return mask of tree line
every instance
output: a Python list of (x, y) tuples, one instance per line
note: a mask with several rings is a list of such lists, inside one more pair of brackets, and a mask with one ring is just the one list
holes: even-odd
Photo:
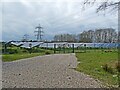
[(99, 29), (93, 30), (83, 31), (83, 32), (76, 35), (74, 34), (59, 34), (54, 36), (54, 42), (76, 42), (91, 43), (114, 43), (118, 41), (118, 34), (116, 30), (112, 28), (106, 28), (104, 29)]

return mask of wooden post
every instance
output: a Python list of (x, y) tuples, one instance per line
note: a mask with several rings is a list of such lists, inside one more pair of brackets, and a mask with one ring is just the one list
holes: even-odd
[(74, 44), (72, 44), (73, 52), (71, 53), (74, 53)]
[(84, 44), (84, 50), (86, 53), (86, 44)]
[(67, 51), (69, 54), (69, 45), (68, 43)]
[(46, 49), (48, 49), (48, 43), (46, 43)]
[(61, 46), (59, 44), (59, 54), (61, 51)]
[(32, 51), (32, 44), (30, 42), (29, 47), (30, 47), (29, 52), (31, 55)]
[(8, 52), (7, 51), (7, 43), (5, 43), (4, 46), (4, 53)]
[(54, 44), (54, 53), (56, 53), (56, 44)]
[(96, 51), (96, 44), (94, 42), (94, 46), (93, 50)]
[(60, 54), (61, 48), (60, 43), (59, 45), (58, 43), (58, 48)]
[(65, 45), (63, 43), (63, 51), (65, 54)]

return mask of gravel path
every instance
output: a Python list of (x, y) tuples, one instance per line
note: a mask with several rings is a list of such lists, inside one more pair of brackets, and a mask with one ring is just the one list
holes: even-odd
[(50, 55), (34, 57), (33, 58), (23, 59), (18, 61), (8, 62), (3, 62), (2, 82), (2, 87), (5, 88), (98, 88), (102, 86), (98, 81), (91, 78), (89, 76), (79, 72), (76, 71), (72, 68), (76, 68), (77, 64), (77, 60), (76, 59), (75, 54), (58, 54), (54, 55)]

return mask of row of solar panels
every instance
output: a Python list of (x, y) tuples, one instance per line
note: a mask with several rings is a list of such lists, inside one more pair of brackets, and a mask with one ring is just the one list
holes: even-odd
[(43, 42), (11, 42), (11, 44), (25, 48), (32, 48), (37, 46), (41, 46), (39, 45), (43, 44)]
[[(80, 44), (81, 46), (85, 46), (86, 44), (86, 47), (97, 47), (100, 48), (98, 47), (109, 48), (113, 48), (118, 47), (118, 43), (82, 43), (84, 44)], [(76, 46), (75, 47), (79, 46), (79, 43), (74, 45)]]
[(51, 43), (37, 42), (11, 42), (11, 44), (25, 48), (30, 48), (37, 47), (35, 46), (41, 47), (54, 48), (54, 44), (56, 44), (56, 47), (63, 46), (72, 47), (72, 44), (74, 44), (74, 47), (86, 47), (84, 46), (89, 47), (96, 47), (100, 48), (98, 47), (109, 48), (113, 48), (118, 47), (119, 44), (117, 43), (69, 43), (65, 42), (57, 43)]

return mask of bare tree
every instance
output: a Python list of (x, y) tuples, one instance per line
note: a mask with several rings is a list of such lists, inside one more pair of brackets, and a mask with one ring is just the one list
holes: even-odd
[(90, 30), (89, 31), (85, 31), (80, 34), (80, 42), (84, 42), (91, 43), (93, 42), (94, 32), (95, 31)]
[[(104, 10), (110, 9), (110, 11), (115, 11), (119, 9), (120, 9), (119, 5), (120, 7), (120, 1), (115, 2), (114, 0), (114, 2), (109, 0), (105, 0), (103, 1), (101, 0), (101, 2), (99, 2), (100, 3), (96, 9), (96, 11), (97, 13), (101, 11), (106, 11)], [(93, 1), (89, 0), (84, 0), (83, 7), (85, 7), (87, 5), (95, 5), (93, 4), (97, 3), (97, 1), (100, 1), (98, 0), (91, 0)]]
[(77, 41), (76, 36), (77, 35), (71, 34), (58, 34), (60, 35), (55, 35), (54, 37), (54, 41), (67, 42), (65, 41), (70, 42), (76, 42)]
[(107, 29), (96, 29), (94, 34), (95, 36), (95, 42), (100, 43), (98, 42), (105, 43), (112, 43), (117, 41), (117, 34), (115, 30), (116, 29), (109, 28), (105, 28)]
[(111, 28), (104, 28), (100, 29), (96, 29), (95, 31), (93, 30), (84, 31), (81, 33), (77, 35), (71, 34), (59, 34), (54, 36), (54, 41), (67, 42), (65, 41), (70, 42), (77, 42), (92, 43), (94, 42), (99, 43), (110, 43), (117, 42), (118, 38), (118, 34), (115, 29)]
[(80, 43), (81, 42), (90, 43), (94, 42), (99, 43), (110, 43), (117, 42), (118, 36), (117, 31), (116, 33), (115, 29), (111, 28), (107, 28), (103, 29), (97, 29), (94, 31), (92, 30), (84, 31), (76, 36), (80, 37), (79, 38)]

